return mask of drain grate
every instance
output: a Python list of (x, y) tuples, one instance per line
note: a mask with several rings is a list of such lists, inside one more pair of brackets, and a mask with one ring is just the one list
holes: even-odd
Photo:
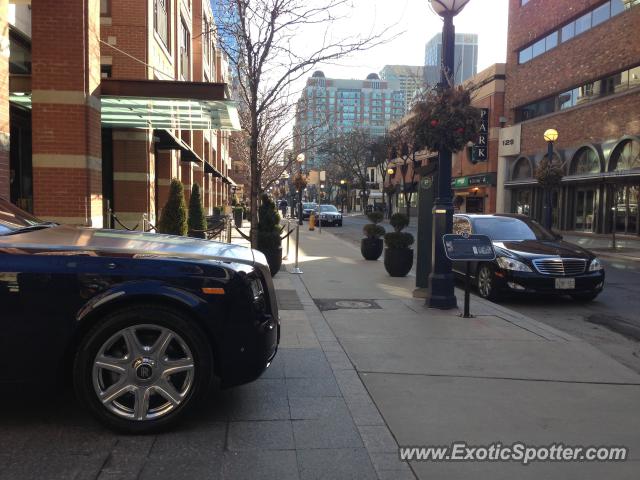
[(326, 311), (342, 309), (381, 309), (381, 307), (377, 304), (375, 300), (367, 299), (360, 299), (356, 300), (352, 299), (314, 299), (317, 306), (321, 311)]

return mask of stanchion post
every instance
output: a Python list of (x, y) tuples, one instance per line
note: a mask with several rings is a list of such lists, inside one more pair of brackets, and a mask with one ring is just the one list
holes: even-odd
[(287, 224), (286, 222), (287, 228), (286, 227), (287, 233), (287, 239), (286, 254), (283, 259), (288, 259), (288, 257), (290, 249), (290, 234), (289, 236), (290, 228), (290, 218), (286, 218)]
[(295, 274), (301, 274), (304, 272), (299, 268), (298, 264), (299, 246), (299, 224), (297, 224), (296, 227), (296, 240), (295, 261), (295, 265), (292, 273)]

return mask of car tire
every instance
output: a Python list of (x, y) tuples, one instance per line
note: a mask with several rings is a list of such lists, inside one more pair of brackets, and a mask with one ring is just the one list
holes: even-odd
[(98, 320), (95, 326), (82, 338), (77, 349), (73, 365), (73, 384), (77, 397), (97, 419), (112, 429), (125, 433), (142, 434), (163, 431), (182, 419), (209, 391), (213, 375), (213, 355), (210, 345), (204, 340), (206, 336), (197, 325), (178, 310), (150, 304), (143, 304), (121, 309), (108, 314)]
[(589, 292), (591, 293), (581, 294), (576, 294), (570, 295), (573, 300), (577, 302), (583, 303), (587, 303), (592, 301), (601, 293), (599, 292)]
[(340, 227), (344, 226), (343, 225), (343, 223), (342, 222), (338, 222), (337, 226)]
[(479, 296), (483, 298), (494, 302), (498, 301), (499, 297), (496, 291), (494, 275), (495, 273), (495, 268), (492, 264), (484, 263), (479, 266), (477, 274), (477, 283), (476, 281)]

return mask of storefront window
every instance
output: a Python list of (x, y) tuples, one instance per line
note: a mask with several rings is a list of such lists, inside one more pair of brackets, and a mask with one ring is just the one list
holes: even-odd
[(529, 189), (519, 189), (513, 191), (513, 207), (512, 209), (514, 213), (525, 215), (531, 215), (531, 209), (532, 191)]
[(574, 157), (573, 161), (572, 161), (569, 174), (572, 175), (581, 175), (599, 173), (601, 169), (598, 154), (590, 148), (583, 148), (578, 151)]
[(530, 163), (527, 158), (520, 158), (516, 163), (513, 171), (512, 180), (524, 180), (532, 178), (532, 171)]

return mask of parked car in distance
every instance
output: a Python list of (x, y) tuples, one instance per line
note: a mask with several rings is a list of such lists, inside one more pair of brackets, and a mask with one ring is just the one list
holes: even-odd
[[(594, 299), (603, 290), (605, 275), (603, 265), (595, 255), (587, 250), (562, 240), (560, 236), (549, 231), (527, 216), (515, 214), (478, 215), (474, 214), (455, 214), (454, 218), (453, 233), (459, 234), (466, 233), (487, 235), (492, 241), (496, 254), (496, 260), (491, 262), (472, 262), (471, 269), (480, 297), (496, 301), (506, 294), (526, 294), (567, 295), (578, 301), (586, 302)], [(454, 262), (453, 269), (457, 275), (463, 276), (466, 271), (466, 262)]]
[(275, 356), (280, 336), (280, 325), (274, 288), (265, 257), (260, 252), (239, 246), (170, 235), (64, 226), (41, 221), (0, 198), (0, 389), (31, 381), (45, 390), (70, 378), (80, 402), (100, 420), (115, 429), (132, 433), (147, 433), (167, 428), (182, 417), (196, 402), (204, 398), (214, 377), (218, 377), (223, 387), (249, 382), (261, 375)]
[(302, 217), (303, 219), (307, 219), (309, 218), (311, 214), (315, 212), (318, 206), (318, 204), (313, 202), (304, 202), (302, 206)]
[(322, 226), (335, 226), (342, 227), (343, 221), (342, 215), (337, 209), (334, 205), (319, 205), (318, 210), (317, 208), (316, 213), (319, 217), (319, 224)]

